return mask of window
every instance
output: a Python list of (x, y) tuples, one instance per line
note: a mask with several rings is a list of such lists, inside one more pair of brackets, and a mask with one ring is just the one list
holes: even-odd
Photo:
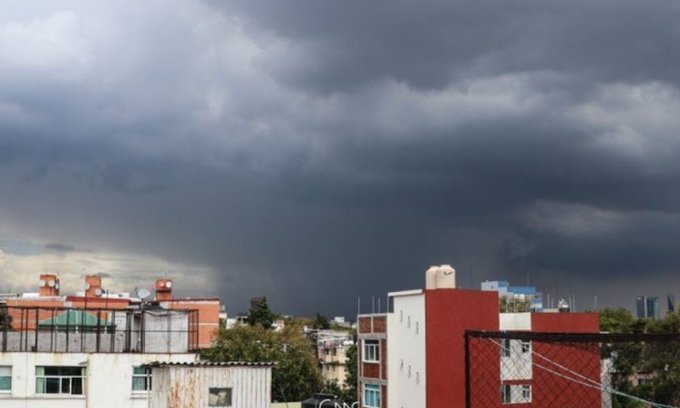
[(532, 390), (531, 385), (526, 384), (524, 385), (517, 385), (503, 384), (501, 387), (501, 398), (502, 404), (524, 404), (532, 402)]
[(521, 386), (522, 398), (522, 402), (526, 403), (530, 403), (532, 399), (531, 385), (523, 385)]
[(7, 366), (0, 366), (0, 392), (6, 392), (11, 391), (12, 377), (12, 371), (11, 367)]
[(378, 340), (364, 340), (364, 345), (363, 362), (380, 362), (380, 348)]
[(511, 343), (509, 339), (501, 339), (501, 357), (510, 357), (511, 355)]
[(364, 408), (381, 408), (381, 403), (380, 386), (378, 385), (366, 384), (364, 387)]
[(531, 351), (531, 342), (529, 341), (522, 341), (521, 343), (521, 347), (522, 353), (530, 353)]
[(501, 400), (503, 404), (510, 404), (511, 402), (511, 386), (508, 384), (503, 384), (501, 387)]
[(152, 389), (151, 370), (147, 368), (143, 367), (133, 367), (132, 386), (132, 392), (144, 392)]
[(54, 366), (36, 366), (36, 394), (54, 394), (77, 395), (85, 395), (85, 383), (84, 379), (86, 370), (84, 367)]
[(209, 388), (209, 393), (208, 406), (225, 406), (227, 407), (232, 406), (232, 388)]

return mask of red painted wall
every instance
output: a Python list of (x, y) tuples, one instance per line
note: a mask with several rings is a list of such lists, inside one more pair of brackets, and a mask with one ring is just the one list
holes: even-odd
[[(533, 365), (532, 406), (537, 408), (558, 406), (569, 407), (601, 408), (601, 395), (598, 390), (578, 384), (559, 375), (564, 375), (576, 377), (567, 370), (576, 372), (583, 376), (599, 383), (601, 374), (599, 345), (595, 343), (552, 343), (533, 342)], [(532, 331), (539, 332), (568, 333), (599, 333), (599, 315), (591, 313), (537, 313), (532, 315)], [(536, 355), (544, 356), (547, 360), (543, 359)], [(551, 362), (559, 364), (562, 368)], [(549, 372), (546, 368), (554, 373)]]
[[(498, 330), (499, 324), (498, 293), (456, 289), (425, 290), (426, 314), (427, 407), (436, 407), (463, 408), (465, 404), (465, 355), (464, 334), (466, 329), (475, 330)], [(483, 364), (495, 365), (484, 369), (488, 372), (500, 372), (500, 359), (491, 359)]]

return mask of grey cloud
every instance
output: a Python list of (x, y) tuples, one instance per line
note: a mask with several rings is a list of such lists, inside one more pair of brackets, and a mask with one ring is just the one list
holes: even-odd
[(592, 81), (637, 81), (660, 80), (677, 83), (679, 56), (675, 45), (680, 34), (674, 19), (679, 11), (677, 4), (668, 0), (651, 5), (632, 1), (520, 2), (487, 1), (473, 3), (434, 0), (415, 4), (405, 1), (396, 1), (326, 3), (277, 1), (264, 4), (243, 1), (224, 3), (210, 2), (230, 14), (237, 13), (250, 22), (253, 31), (266, 33), (274, 37), (261, 58), (262, 67), (278, 79), (304, 89), (326, 92), (343, 92), (366, 83), (392, 79), (425, 89), (445, 87), (457, 79), (471, 76), (530, 71), (560, 71)]
[[(63, 37), (80, 39), (64, 61), (84, 61), (73, 76), (55, 59), (59, 71), (50, 76), (39, 70), (0, 69), (0, 191), (0, 231), (29, 235), (54, 251), (85, 249), (165, 259), (187, 267), (177, 278), (187, 294), (221, 295), (232, 312), (246, 309), (249, 296), (267, 295), (278, 309), (292, 313), (353, 313), (357, 299), (395, 290), (422, 286), (422, 272), (431, 263), (451, 263), (459, 269), (460, 284), (472, 288), (481, 280), (505, 277), (522, 284), (527, 277), (547, 291), (591, 293), (588, 282), (597, 282), (604, 303), (628, 305), (636, 290), (657, 289), (678, 264), (675, 227), (679, 219), (677, 119), (673, 113), (679, 106), (676, 4), (602, 1), (589, 2), (289, 2), (169, 2), (160, 13), (157, 6), (135, 3), (102, 11), (77, 1), (69, 6), (77, 24)], [(35, 3), (35, 10), (7, 15), (27, 26), (60, 10)], [(144, 266), (120, 262), (120, 277), (143, 276)], [(198, 269), (209, 284), (201, 287), (191, 275)], [(629, 282), (626, 290), (609, 288), (610, 280)]]

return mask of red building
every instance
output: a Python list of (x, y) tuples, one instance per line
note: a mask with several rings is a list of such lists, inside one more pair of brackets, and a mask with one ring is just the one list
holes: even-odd
[[(598, 333), (599, 321), (597, 314), (585, 313), (534, 313), (500, 314), (498, 292), (455, 289), (455, 271), (448, 265), (430, 268), (426, 274), (426, 289), (389, 293), (393, 308), (388, 314), (358, 315), (359, 352), (358, 357), (359, 393), (360, 407), (381, 408), (466, 407), (466, 331), (506, 331), (556, 333)], [(484, 383), (471, 391), (471, 406), (553, 407), (574, 406), (571, 394), (553, 395), (560, 381), (569, 381), (540, 368), (541, 362), (533, 361), (538, 357), (548, 359), (564, 369), (577, 369), (581, 371), (587, 366), (586, 376), (598, 382), (600, 378), (600, 352), (592, 347), (547, 347), (542, 344), (516, 340), (492, 340), (486, 343), (488, 353), (481, 358), (472, 357), (470, 363), (474, 372), (484, 373)], [(600, 391), (590, 388), (578, 395), (579, 406), (601, 407)], [(475, 398), (486, 402), (475, 404)]]

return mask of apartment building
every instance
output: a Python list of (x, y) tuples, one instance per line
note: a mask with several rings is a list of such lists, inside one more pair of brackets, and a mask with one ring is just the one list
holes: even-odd
[(90, 275), (85, 278), (85, 291), (71, 295), (60, 295), (60, 280), (56, 275), (42, 274), (39, 279), (37, 292), (7, 297), (0, 306), (0, 378), (0, 406), (9, 408), (30, 406), (35, 408), (126, 407), (147, 407), (153, 381), (152, 374), (146, 366), (152, 362), (181, 363), (198, 363), (198, 350), (211, 344), (213, 331), (218, 325), (219, 303), (217, 299), (174, 299), (172, 295), (173, 282), (167, 278), (156, 281), (156, 296), (152, 299), (149, 291), (140, 291), (139, 297), (124, 293), (110, 293), (101, 286), (101, 276)]
[(347, 364), (349, 348), (354, 345), (353, 337), (350, 332), (339, 330), (318, 330), (316, 333), (316, 348), (317, 354), (321, 367), (321, 372), (324, 382), (335, 382), (342, 388), (346, 387)]
[[(489, 376), (487, 396), (497, 394), (497, 407), (520, 403), (521, 407), (540, 407), (542, 393), (546, 392), (545, 379), (532, 371), (531, 345), (515, 341), (499, 344), (495, 353), (486, 361), (466, 361), (466, 330), (496, 332), (503, 330), (541, 332), (565, 332), (598, 333), (600, 320), (596, 314), (582, 313), (499, 313), (499, 300), (497, 292), (457, 289), (455, 283), (455, 270), (447, 265), (427, 269), (425, 289), (389, 293), (391, 307), (388, 313), (358, 315), (359, 356), (358, 363), (360, 408), (379, 408), (466, 407), (466, 364), (486, 365), (487, 372), (494, 373)], [(578, 356), (580, 361), (588, 361), (600, 375), (599, 353), (589, 350)], [(594, 406), (600, 406), (600, 393), (593, 393), (590, 397)], [(569, 353), (564, 353), (556, 358), (568, 358)], [(560, 361), (566, 366), (570, 361)]]

